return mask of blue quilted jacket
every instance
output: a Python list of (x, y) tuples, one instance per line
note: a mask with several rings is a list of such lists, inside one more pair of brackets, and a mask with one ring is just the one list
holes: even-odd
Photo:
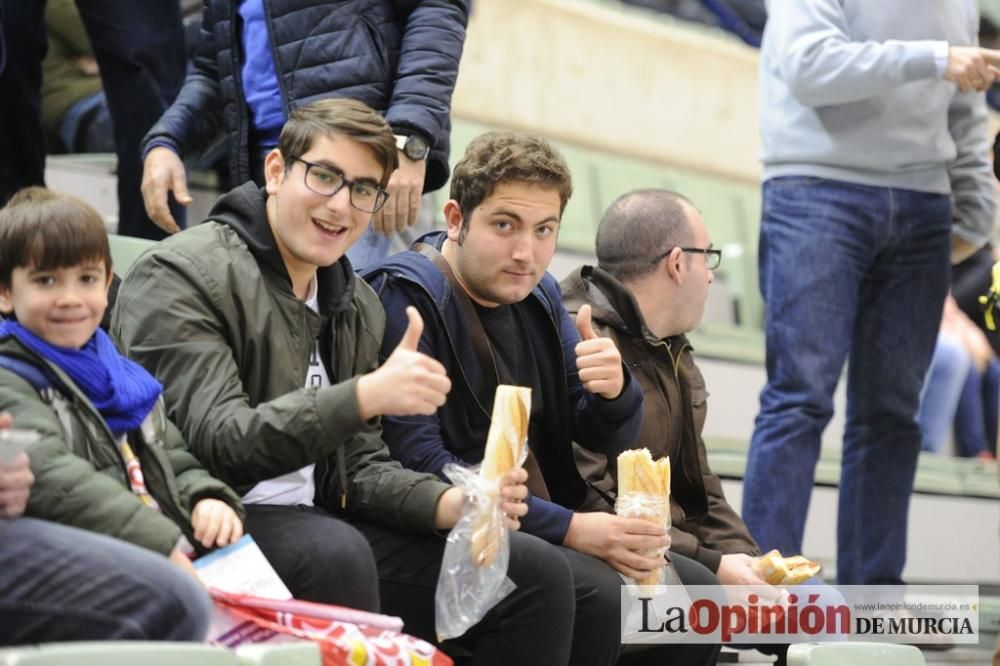
[[(469, 8), (464, 0), (263, 0), (285, 113), (322, 97), (337, 96), (356, 98), (382, 113), (397, 133), (420, 132), (432, 142), (425, 180), (425, 191), (433, 191), (447, 182), (451, 100), (464, 41)], [(205, 0), (200, 44), (180, 94), (146, 136), (142, 148), (151, 141), (168, 144), (188, 160), (206, 152), (225, 132), (234, 140), (229, 163), (236, 183), (251, 179), (249, 164), (249, 111), (244, 98), (241, 77), (240, 23), (237, 0)]]

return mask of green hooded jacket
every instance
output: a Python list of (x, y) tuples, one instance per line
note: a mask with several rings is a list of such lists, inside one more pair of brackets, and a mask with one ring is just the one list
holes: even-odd
[[(216, 475), (244, 494), (257, 483), (315, 463), (316, 505), (335, 513), (408, 531), (433, 531), (436, 502), (448, 486), (433, 476), (406, 470), (388, 456), (378, 419), (362, 420), (356, 394), (357, 377), (376, 368), (386, 316), (368, 284), (356, 279), (347, 257), (317, 272), (319, 314), (296, 297), (267, 220), (266, 193), (249, 182), (224, 195), (213, 207), (208, 221), (158, 243), (135, 262), (123, 281), (113, 314), (112, 333), (126, 354), (149, 369), (164, 385), (168, 413), (181, 430), (194, 454)], [(330, 386), (304, 388), (310, 357), (317, 339)]]
[(28, 380), (12, 370), (0, 368), (0, 412), (10, 412), (18, 429), (34, 430), (42, 436), (39, 443), (28, 448), (31, 469), (35, 477), (26, 510), (26, 515), (115, 537), (166, 555), (177, 546), (182, 533), (198, 550), (191, 525), (191, 509), (200, 499), (216, 498), (230, 505), (243, 520), (244, 512), (239, 497), (227, 486), (211, 476), (188, 450), (177, 428), (167, 420), (161, 398), (139, 428), (127, 434), (130, 447), (139, 459), (147, 490), (160, 507), (159, 511), (143, 503), (130, 489), (126, 468), (115, 439), (98, 411), (67, 375), (12, 336), (0, 337), (0, 355), (41, 368), (60, 382), (39, 392)]

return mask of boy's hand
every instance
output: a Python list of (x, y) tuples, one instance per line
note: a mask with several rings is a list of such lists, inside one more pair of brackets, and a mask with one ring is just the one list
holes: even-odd
[[(28, 455), (22, 452), (9, 462), (0, 462), (0, 517), (17, 517), (24, 513), (34, 479), (30, 469)], [(0, 430), (10, 429), (13, 424), (11, 415), (5, 412), (0, 415)]]
[(599, 337), (592, 327), (590, 305), (585, 305), (580, 308), (576, 320), (576, 326), (583, 340), (575, 346), (579, 378), (586, 390), (610, 400), (617, 398), (624, 388), (624, 377), (620, 352), (610, 338)]
[(243, 536), (243, 525), (238, 515), (228, 504), (216, 499), (207, 498), (199, 501), (194, 507), (191, 520), (196, 540), (206, 548), (221, 547), (234, 543)]
[(407, 328), (397, 347), (381, 367), (371, 373), (361, 376), (356, 385), (357, 398), (362, 417), (366, 420), (378, 415), (406, 416), (415, 415), (432, 415), (444, 404), (451, 387), (451, 383), (442, 364), (429, 356), (416, 350), (423, 330), (423, 321), (416, 308), (410, 306), (405, 309), (409, 320)]
[(178, 548), (174, 548), (168, 556), (168, 559), (176, 565), (188, 573), (194, 578), (200, 582), (202, 581), (198, 576), (190, 558), (186, 555)]
[(23, 514), (25, 510), (34, 478), (29, 465), (29, 459), (26, 453), (22, 452), (9, 462), (0, 462), (0, 517), (17, 517)]
[(528, 490), (525, 484), (528, 474), (523, 468), (517, 468), (505, 474), (500, 478), (501, 492), (501, 509), (504, 514), (507, 528), (513, 530), (520, 530), (520, 519), (527, 514), (528, 508), (524, 501), (528, 495)]

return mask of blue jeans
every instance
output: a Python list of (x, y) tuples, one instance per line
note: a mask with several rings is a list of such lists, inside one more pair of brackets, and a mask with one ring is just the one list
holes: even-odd
[(210, 604), (207, 593), (193, 577), (158, 554), (109, 537), (31, 518), (0, 519), (0, 645), (99, 639), (197, 641), (204, 639), (208, 626)]
[(952, 424), (957, 424), (956, 419), (960, 396), (972, 369), (972, 359), (960, 341), (953, 336), (942, 333), (937, 338), (931, 365), (927, 373), (921, 397), (918, 419), (922, 435), (922, 450), (942, 455), (946, 447), (952, 431)]
[(920, 392), (933, 350), (949, 281), (951, 213), (949, 196), (896, 189), (872, 187), (809, 177), (769, 179), (763, 186), (763, 212), (759, 251), (760, 284), (765, 306), (767, 384), (763, 390), (747, 462), (741, 514), (764, 551), (776, 547), (784, 553), (800, 553), (822, 432), (833, 414), (832, 396), (845, 362), (849, 360), (846, 416), (838, 510), (838, 583), (843, 584), (891, 584), (900, 582), (905, 558), (908, 509), (921, 439), (916, 419)]
[(437, 205), (433, 194), (424, 194), (421, 200), (421, 205), (416, 224), (388, 236), (376, 232), (370, 224), (364, 235), (348, 250), (347, 255), (354, 270), (358, 272), (381, 263), (389, 256), (407, 249), (423, 235), (438, 228), (437, 220)]
[(963, 457), (975, 457), (994, 448), (996, 439), (998, 412), (998, 386), (1000, 386), (1000, 360), (992, 359), (982, 373), (976, 368), (971, 369), (962, 388), (955, 415), (955, 433), (956, 455)]

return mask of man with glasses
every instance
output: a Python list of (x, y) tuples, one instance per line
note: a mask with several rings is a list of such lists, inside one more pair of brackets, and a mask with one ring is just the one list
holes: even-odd
[[(451, 385), (441, 364), (415, 349), (423, 324), (415, 312), (407, 313), (407, 330), (381, 367), (376, 367), (386, 317), (369, 286), (356, 278), (343, 254), (364, 233), (372, 214), (387, 200), (384, 189), (396, 162), (396, 143), (386, 122), (362, 102), (329, 98), (295, 110), (265, 162), (266, 186), (246, 183), (220, 198), (206, 222), (164, 241), (133, 264), (118, 295), (112, 328), (124, 351), (163, 381), (168, 411), (196, 455), (217, 475), (242, 493), (247, 509), (246, 528), (296, 598), (377, 611), (381, 607), (378, 570), (390, 566), (420, 570), (430, 582), (409, 592), (415, 605), (399, 610), (408, 628), (427, 621), (424, 605), (431, 605), (445, 543), (439, 531), (453, 527), (465, 502), (461, 490), (392, 462), (381, 438), (380, 416), (431, 414), (443, 403)], [(566, 562), (544, 560), (541, 540), (513, 531), (508, 575), (518, 588), (458, 642), (477, 653), (477, 663), (507, 663), (502, 656), (525, 655), (513, 663), (566, 663), (573, 622), (572, 577)], [(526, 511), (523, 471), (504, 477), (502, 506), (513, 529)], [(552, 638), (538, 645), (537, 629), (543, 626)]]
[[(551, 543), (547, 559), (568, 561), (573, 572), (576, 608), (571, 664), (612, 664), (620, 656), (620, 575), (638, 579), (664, 567), (663, 557), (645, 557), (640, 551), (668, 545), (666, 530), (652, 522), (600, 512), (579, 512), (589, 490), (574, 461), (573, 443), (610, 457), (634, 445), (643, 414), (641, 388), (624, 366), (615, 342), (594, 333), (587, 308), (574, 319), (564, 311), (557, 281), (546, 271), (555, 251), (562, 215), (572, 191), (570, 172), (562, 156), (541, 138), (493, 131), (474, 139), (454, 169), (449, 200), (443, 208), (448, 230), (425, 235), (410, 249), (363, 273), (380, 297), (388, 315), (382, 353), (387, 355), (404, 335), (406, 308), (415, 306), (426, 323), (418, 348), (443, 363), (455, 386), (444, 405), (432, 415), (389, 415), (382, 420), (386, 440), (394, 457), (413, 469), (442, 475), (445, 464), (473, 465), (482, 461), (495, 388), (499, 383), (531, 387), (531, 409), (528, 432), (529, 510), (522, 529)], [(660, 645), (628, 658), (633, 663), (715, 664), (717, 645)], [(688, 558), (678, 557), (674, 562), (683, 581), (698, 582), (699, 569), (712, 582), (709, 572)]]
[[(566, 309), (573, 315), (590, 306), (596, 332), (613, 340), (644, 393), (643, 424), (637, 442), (649, 448), (654, 458), (669, 456), (672, 462), (670, 552), (672, 559), (689, 558), (704, 566), (695, 579), (687, 566), (687, 584), (768, 585), (751, 566), (761, 551), (742, 520), (725, 498), (720, 478), (710, 469), (701, 432), (706, 418), (708, 390), (685, 335), (700, 325), (714, 273), (721, 263), (721, 250), (713, 248), (701, 213), (682, 194), (660, 189), (639, 189), (620, 196), (605, 211), (596, 236), (597, 267), (584, 265), (562, 280), (561, 287)], [(590, 488), (584, 510), (612, 512), (617, 492), (616, 460), (577, 446), (577, 463)], [(757, 645), (752, 646), (784, 661), (787, 644)]]
[[(758, 546), (724, 496), (720, 480), (709, 467), (701, 434), (706, 414), (708, 392), (685, 335), (700, 324), (714, 271), (721, 263), (721, 251), (712, 247), (701, 214), (685, 196), (664, 190), (644, 189), (623, 194), (606, 210), (596, 236), (597, 266), (582, 266), (560, 283), (566, 307), (571, 314), (590, 306), (596, 331), (614, 340), (624, 360), (643, 390), (645, 405), (642, 427), (637, 441), (650, 449), (654, 457), (670, 456), (674, 469), (671, 492), (671, 553), (685, 555), (703, 564), (724, 584), (763, 584), (751, 567), (751, 556), (760, 555)], [(613, 511), (617, 482), (616, 460), (579, 448), (578, 459), (591, 487), (585, 507), (590, 510)]]

